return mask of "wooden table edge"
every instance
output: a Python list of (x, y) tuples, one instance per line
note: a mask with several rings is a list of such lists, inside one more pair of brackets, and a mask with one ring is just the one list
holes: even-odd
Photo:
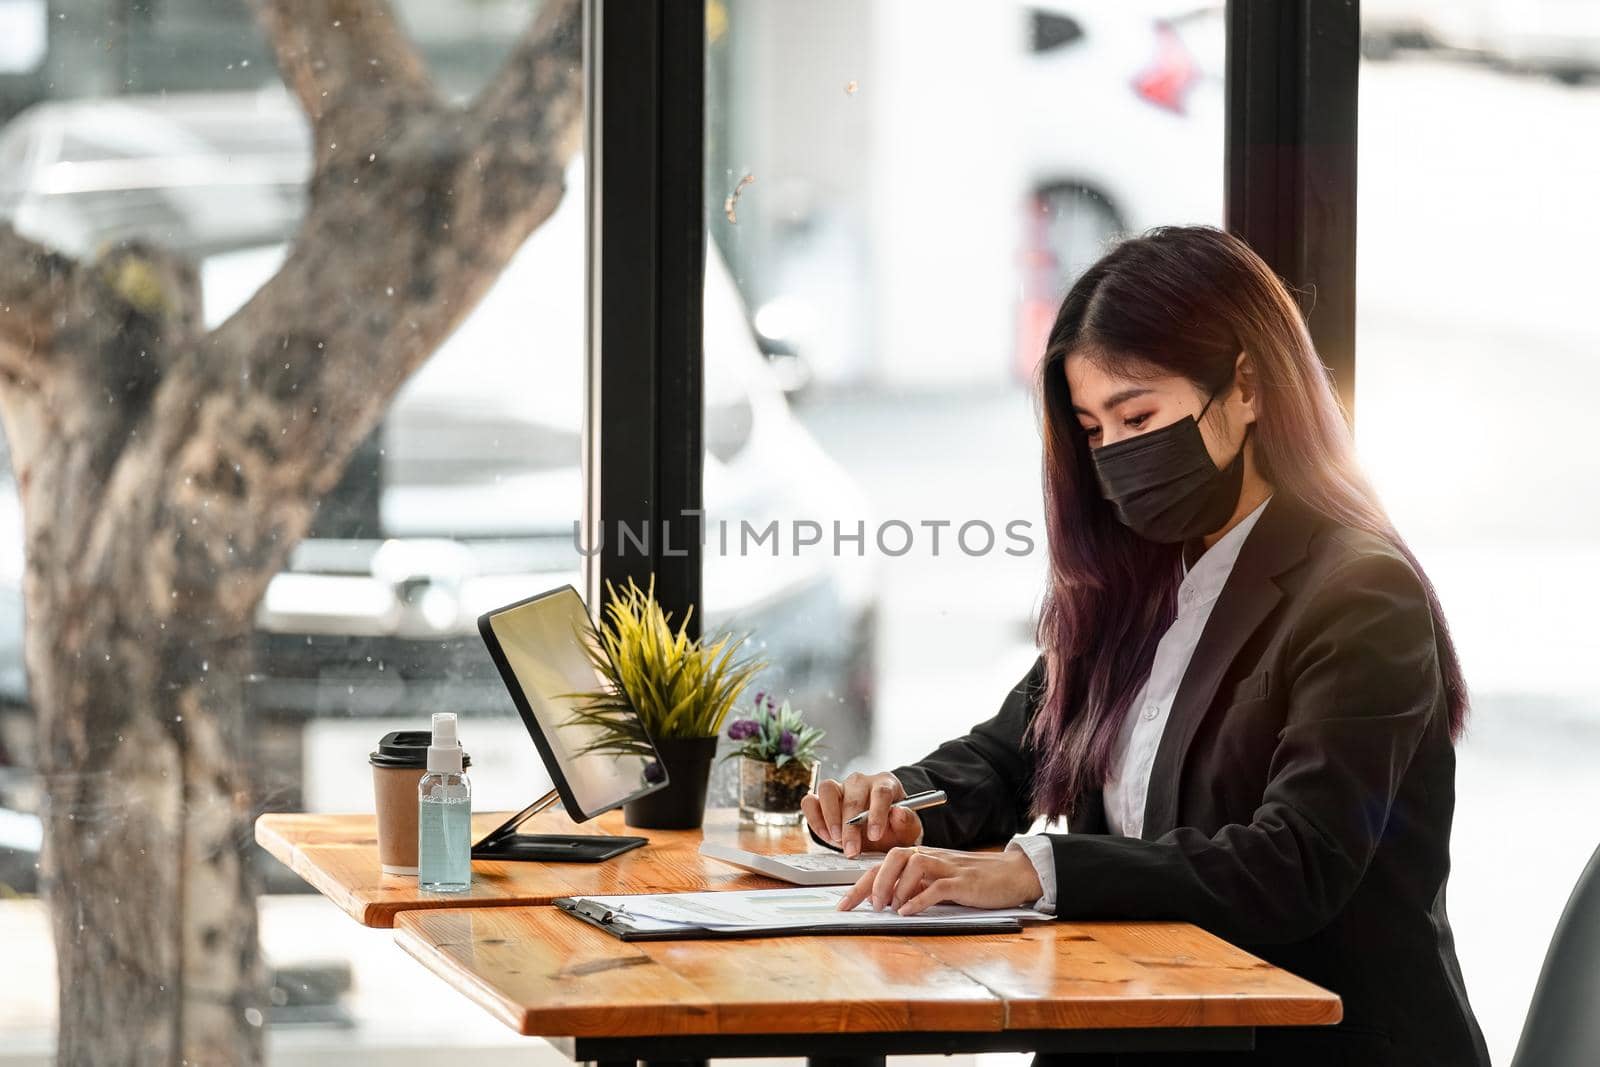
[(259, 814), (253, 824), (254, 841), (271, 855), (292, 869), (294, 865), (293, 860), (297, 850), (287, 839), (283, 837), (274, 825), (278, 820), (274, 818), (274, 813)]
[[(345, 887), (326, 878), (321, 870), (309, 861), (299, 846), (293, 844), (277, 830), (275, 816), (284, 813), (264, 813), (258, 816), (254, 824), (254, 841), (314, 890), (364, 927), (382, 929), (392, 927), (395, 908), (375, 905), (358, 899)], [(417, 902), (420, 907), (435, 907), (450, 906), (450, 902)]]
[[(303, 847), (295, 844), (281, 832), (277, 824), (295, 818), (298, 813), (262, 813), (253, 824), (255, 841), (310, 887), (364, 927), (372, 929), (391, 929), (399, 912), (415, 910), (421, 911), (478, 908), (546, 906), (549, 902), (517, 898), (505, 899), (441, 895), (423, 898), (386, 901), (368, 900), (327, 874), (325, 870), (313, 863)], [(337, 841), (306, 846), (320, 851), (347, 847)], [(497, 818), (500, 813), (489, 813), (488, 817)]]
[[(1311, 992), (1303, 995), (1250, 995), (1246, 1003), (1252, 1014), (1271, 1014), (1271, 1018), (1240, 1019), (1233, 1016), (1241, 1006), (1241, 999), (1221, 994), (1159, 994), (1138, 998), (1109, 995), (1100, 998), (1082, 998), (1069, 1005), (1042, 1005), (1036, 1000), (1001, 997), (1006, 1007), (1005, 1030), (1023, 1032), (1044, 1030), (1105, 1029), (1101, 1023), (1080, 1023), (1070, 1018), (1097, 999), (1134, 1011), (1145, 1010), (1167, 1018), (1132, 1025), (1145, 1030), (1164, 1026), (1188, 1029), (1232, 1028), (1315, 1027), (1335, 1025), (1343, 1020), (1342, 998), (1330, 991), (1322, 990), (1320, 995)], [(1185, 1016), (1182, 1022), (1171, 1021), (1176, 1016)]]
[[(469, 972), (463, 971), (441, 951), (449, 946), (426, 939), (414, 928), (440, 909), (410, 909), (395, 917), (394, 936), (397, 944), (417, 962), (522, 1036), (556, 1039), (608, 1039), (629, 1040), (662, 1037), (681, 1039), (724, 1036), (756, 1037), (772, 1033), (771, 1026), (753, 1026), (748, 1023), (770, 1014), (770, 1007), (734, 1004), (720, 1007), (704, 990), (696, 990), (708, 998), (697, 1005), (704, 1010), (685, 1014), (682, 1025), (667, 1032), (656, 1028), (635, 1033), (617, 1029), (615, 1018), (619, 1010), (611, 1006), (570, 1010), (579, 1024), (547, 1029), (539, 1024), (540, 1011), (503, 995), (494, 985)], [(985, 984), (928, 956), (926, 962), (956, 972), (982, 994), (993, 1019), (978, 1019), (935, 1031), (954, 1035), (1004, 1032), (1005, 1006), (1003, 999)], [(905, 1023), (885, 1017), (882, 1025), (863, 1028), (799, 1030), (794, 1033), (821, 1036), (893, 1034), (908, 1030)], [(583, 1016), (608, 1018), (605, 1032), (581, 1032)], [(850, 1002), (870, 1015), (872, 1005), (900, 1002), (865, 999)], [(921, 937), (902, 935), (890, 938), (921, 949)], [(654, 942), (623, 942), (643, 955)], [(521, 905), (529, 910), (556, 911), (550, 905)], [(412, 919), (410, 911), (424, 912)], [(708, 940), (703, 944), (718, 944), (723, 942)], [(976, 999), (965, 1007), (976, 1007)]]
[[(582, 1023), (551, 1030), (540, 1027), (538, 1010), (504, 996), (490, 983), (454, 964), (442, 950), (447, 946), (427, 940), (415, 927), (429, 918), (425, 914), (410, 918), (408, 912), (440, 909), (407, 909), (393, 917), (395, 942), (418, 963), (520, 1035), (554, 1039), (623, 1040), (656, 1037), (689, 1038), (703, 1036), (756, 1037), (770, 1029), (746, 1029), (715, 1009), (704, 1014), (705, 1027), (691, 1026), (664, 1033), (658, 1029), (639, 1033), (617, 1032), (613, 1020), (604, 1032), (579, 1033)], [(1153, 995), (1137, 1003), (1164, 1018), (1121, 1029), (1254, 1030), (1261, 1027), (1334, 1025), (1342, 1020), (1342, 999), (1336, 994), (1286, 971), (1307, 987), (1305, 993), (1249, 997), (1251, 1009), (1271, 1008), (1272, 1019), (1239, 1020), (1227, 1012), (1238, 1000), (1221, 994), (1183, 994)], [(953, 970), (990, 996), (1000, 1011), (996, 1027), (975, 1024), (921, 1031), (931, 1034), (1034, 1033), (1044, 1030), (1106, 1032), (1104, 1024), (1063, 1020), (1040, 1022), (1050, 1012), (1036, 1001), (1007, 996), (967, 969), (935, 956), (930, 950), (937, 937), (899, 935), (897, 939), (927, 953), (929, 963)], [(796, 1031), (815, 1036), (846, 1034), (884, 1034), (901, 1032), (905, 1027), (887, 1025), (880, 1029)], [(1130, 1005), (1129, 997), (1106, 996), (1106, 1000)], [(1170, 1021), (1178, 1016), (1186, 1019), (1181, 1024)], [(529, 909), (550, 907), (524, 904)]]
[(523, 1036), (543, 1036), (530, 1033), (528, 1026), (528, 1012), (524, 1007), (499, 994), (490, 984), (459, 968), (453, 968), (449, 975), (430, 965), (430, 958), (439, 958), (437, 947), (426, 941), (404, 924), (398, 922), (393, 926), (395, 943), (427, 971), (457, 991), (515, 1032)]

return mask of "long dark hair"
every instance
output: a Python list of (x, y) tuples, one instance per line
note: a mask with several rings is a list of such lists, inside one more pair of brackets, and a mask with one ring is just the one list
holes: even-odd
[(1462, 674), (1434, 588), (1383, 510), (1358, 463), (1348, 422), (1292, 295), (1264, 261), (1241, 240), (1214, 227), (1161, 227), (1116, 245), (1075, 282), (1059, 308), (1038, 373), (1042, 411), (1044, 495), (1051, 570), (1036, 635), (1046, 663), (1045, 685), (1028, 737), (1038, 756), (1032, 796), (1037, 814), (1068, 814), (1077, 798), (1107, 782), (1118, 732), (1137, 689), (1148, 676), (1159, 640), (1175, 617), (1182, 547), (1143, 540), (1120, 523), (1099, 491), (1086, 437), (1075, 416), (1064, 366), (1068, 356), (1080, 351), (1109, 371), (1127, 376), (1182, 375), (1208, 394), (1230, 383), (1240, 351), (1248, 353), (1258, 388), (1253, 456), (1259, 473), (1280, 492), (1338, 523), (1378, 534), (1406, 557), (1422, 580), (1433, 619), (1453, 739), (1461, 734), (1469, 704)]

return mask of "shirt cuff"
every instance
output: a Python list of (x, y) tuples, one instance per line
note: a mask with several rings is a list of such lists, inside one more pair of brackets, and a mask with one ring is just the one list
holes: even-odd
[(1055, 914), (1057, 893), (1055, 864), (1052, 844), (1048, 836), (1038, 834), (1026, 835), (1015, 835), (1007, 848), (1016, 848), (1026, 854), (1036, 870), (1042, 890), (1042, 896), (1031, 906), (1036, 910), (1048, 914)]
[[(919, 816), (919, 837), (912, 843), (912, 847), (920, 846), (922, 844), (926, 834), (926, 828)], [(901, 784), (902, 793), (910, 794), (902, 781), (893, 772), (889, 772), (891, 777)]]

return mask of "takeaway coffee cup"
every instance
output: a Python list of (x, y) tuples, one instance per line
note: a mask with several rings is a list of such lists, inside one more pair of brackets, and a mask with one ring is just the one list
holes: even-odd
[[(427, 750), (431, 742), (431, 730), (393, 731), (383, 737), (369, 759), (373, 772), (376, 805), (379, 860), (383, 873), (415, 876), (418, 872), (418, 792), (420, 779), (426, 774)], [(463, 768), (470, 766), (470, 757), (463, 755)]]

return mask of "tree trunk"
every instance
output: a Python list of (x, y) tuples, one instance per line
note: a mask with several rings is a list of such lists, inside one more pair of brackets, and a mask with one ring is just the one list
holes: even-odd
[[(153, 428), (139, 395), (199, 399), (216, 391), (195, 353), (198, 294), (188, 265), (155, 249), (130, 244), (113, 252), (81, 281), (67, 307), (68, 330), (48, 374), (1, 396), (24, 506), (29, 691), (39, 720), (40, 772), (45, 786), (43, 882), (52, 910), (60, 983), (58, 1061), (64, 1064), (259, 1064), (265, 1008), (249, 857), (253, 813), (239, 754), (253, 597), (277, 567), (274, 552), (242, 557), (231, 546), (252, 544), (269, 492), (220, 498), (209, 482), (231, 439), (175, 423)], [(105, 404), (103, 368), (129, 368), (112, 380), (124, 402)]]
[[(42, 724), (49, 751), (46, 870), (60, 967), (58, 1062), (65, 1064), (256, 1064), (262, 1061), (262, 1027), (266, 1014), (248, 850), (253, 820), (232, 734), (241, 728), (246, 646), (237, 641), (207, 640), (176, 648), (145, 631), (102, 635), (82, 616), (68, 622), (86, 641), (30, 650), (51, 660), (47, 673), (68, 682)], [(185, 661), (202, 657), (202, 679), (179, 678), (162, 664)], [(75, 729), (77, 722), (94, 724), (92, 736)], [(98, 649), (122, 646), (108, 661)]]
[(259, 1064), (266, 1011), (250, 864), (253, 813), (243, 752), (245, 689), (255, 607), (355, 448), (376, 426), (394, 393), (476, 303), (517, 248), (560, 202), (566, 161), (577, 146), (582, 110), (578, 0), (547, 0), (505, 67), (466, 109), (441, 105), (382, 0), (259, 0), (281, 71), (312, 120), (316, 161), (307, 216), (280, 271), (232, 318), (208, 333), (200, 328), (193, 266), (152, 246), (126, 242), (80, 265), (0, 227), (0, 400), (26, 526), (26, 653), (46, 795), (43, 883), (51, 905), (60, 983), (60, 1064)]

